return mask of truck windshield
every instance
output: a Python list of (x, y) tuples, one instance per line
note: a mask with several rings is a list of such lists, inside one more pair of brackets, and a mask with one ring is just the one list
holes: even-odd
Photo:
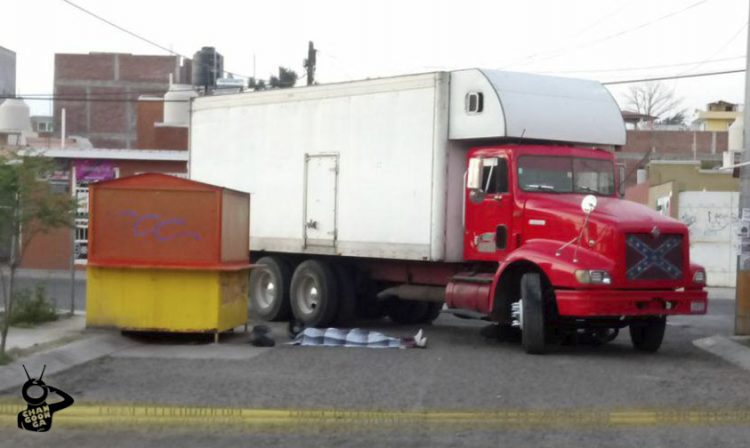
[(521, 189), (525, 191), (534, 192), (573, 193), (603, 195), (613, 195), (615, 190), (614, 179), (614, 167), (611, 161), (596, 159), (550, 156), (521, 156), (518, 161), (518, 182)]

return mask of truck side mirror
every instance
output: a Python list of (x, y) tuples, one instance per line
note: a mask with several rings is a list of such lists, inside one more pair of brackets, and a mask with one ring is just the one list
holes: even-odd
[(480, 190), (482, 186), (482, 181), (483, 165), (482, 158), (473, 158), (469, 160), (467, 179), (467, 184), (466, 186), (468, 190)]
[(618, 164), (618, 187), (619, 185), (618, 191), (620, 198), (624, 198), (626, 189), (625, 190), (626, 173), (625, 164)]
[(597, 200), (596, 196), (592, 195), (586, 195), (582, 200), (581, 205), (581, 209), (586, 215), (590, 215), (595, 209), (597, 205)]

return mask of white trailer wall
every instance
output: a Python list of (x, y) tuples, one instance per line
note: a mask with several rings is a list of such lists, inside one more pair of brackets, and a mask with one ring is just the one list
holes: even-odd
[(738, 242), (737, 234), (739, 227), (738, 211), (739, 193), (735, 192), (703, 192), (692, 191), (679, 193), (679, 209), (680, 219), (689, 227), (691, 261), (704, 266), (707, 274), (708, 286), (735, 287), (736, 281), (737, 246)]
[[(193, 101), (190, 140), (190, 178), (252, 193), (251, 230), (251, 249), (291, 252), (333, 253), (353, 256), (421, 260), (446, 260), (447, 99), (448, 75), (444, 73), (429, 74), (304, 88), (201, 98)], [(335, 246), (305, 244), (305, 192), (310, 190), (306, 184), (305, 165), (306, 155), (317, 156), (326, 154), (337, 157), (338, 169), (335, 196)], [(453, 223), (450, 259), (460, 260), (463, 231), (457, 232)], [(454, 213), (453, 221), (461, 217)]]

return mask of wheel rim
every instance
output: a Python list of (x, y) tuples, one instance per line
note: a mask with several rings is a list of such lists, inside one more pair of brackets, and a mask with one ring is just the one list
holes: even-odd
[(522, 330), (523, 328), (523, 321), (524, 317), (523, 312), (523, 300), (516, 301), (511, 304), (511, 310), (512, 326), (518, 328)]
[(274, 305), (276, 298), (276, 285), (270, 272), (264, 271), (259, 274), (259, 275), (255, 284), (254, 293), (255, 300), (259, 307), (263, 309), (268, 309)]
[(305, 315), (311, 315), (316, 311), (320, 303), (320, 287), (312, 276), (306, 276), (300, 283), (295, 295), (295, 299), (298, 310)]

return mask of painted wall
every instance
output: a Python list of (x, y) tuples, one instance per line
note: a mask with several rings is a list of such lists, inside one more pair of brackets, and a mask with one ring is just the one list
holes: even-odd
[(718, 192), (686, 191), (679, 194), (679, 202), (680, 206), (679, 219), (687, 225), (690, 233), (691, 253), (691, 260), (706, 267), (708, 286), (734, 287), (736, 282), (736, 271), (739, 222), (738, 212), (739, 206), (739, 192)]
[(669, 217), (680, 218), (680, 204), (679, 193), (688, 191), (733, 192), (739, 191), (739, 179), (733, 177), (731, 171), (708, 170), (701, 169), (698, 161), (675, 161), (671, 162), (652, 162), (648, 167), (648, 181), (651, 186), (649, 194), (649, 206), (656, 209), (657, 201), (671, 194)]

